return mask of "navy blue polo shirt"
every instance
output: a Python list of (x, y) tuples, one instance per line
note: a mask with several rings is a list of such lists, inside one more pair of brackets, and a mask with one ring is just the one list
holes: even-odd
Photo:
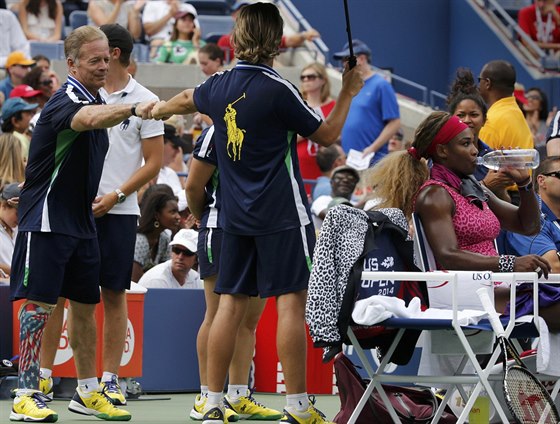
[(197, 140), (193, 152), (193, 158), (207, 163), (216, 167), (215, 171), (205, 187), (205, 204), (199, 227), (200, 229), (209, 228), (220, 228), (219, 221), (220, 199), (218, 193), (219, 182), (216, 153), (214, 147), (214, 126), (210, 126), (203, 131)]
[(25, 175), (26, 179), (22, 191), (18, 210), (20, 231), (59, 233), (80, 238), (92, 238), (96, 236), (95, 226), (92, 211), (92, 203), (97, 193), (105, 156), (109, 147), (107, 131), (103, 129), (78, 132), (71, 129), (71, 123), (75, 114), (84, 106), (103, 103), (100, 96), (95, 97), (79, 82), (69, 75), (67, 82), (49, 99), (41, 113), (31, 139), (28, 162)]
[(239, 235), (263, 235), (307, 225), (311, 222), (309, 207), (300, 172), (296, 148), (297, 134), (307, 137), (318, 129), (322, 120), (305, 102), (295, 86), (281, 77), (274, 69), (265, 65), (254, 65), (241, 61), (233, 69), (215, 74), (194, 90), (194, 102), (198, 110), (212, 118), (215, 128), (215, 147), (220, 174), (220, 191), (223, 216), (221, 220), (224, 230)]

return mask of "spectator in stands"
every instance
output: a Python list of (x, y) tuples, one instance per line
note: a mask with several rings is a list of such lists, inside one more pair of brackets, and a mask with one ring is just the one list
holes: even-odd
[(4, 93), (5, 98), (8, 99), (11, 91), (15, 86), (23, 83), (23, 79), (35, 64), (35, 62), (27, 57), (25, 53), (21, 51), (14, 51), (8, 55), (5, 65), (7, 75), (6, 78), (0, 81), (0, 91)]
[[(493, 149), (512, 148), (530, 149), (534, 148), (533, 137), (522, 111), (518, 106), (513, 94), (516, 78), (516, 71), (511, 63), (501, 60), (494, 60), (484, 65), (479, 77), (479, 91), (488, 106), (487, 119), (479, 134), (480, 138)], [(517, 204), (518, 200), (517, 187), (513, 185), (508, 187), (508, 193), (512, 201)]]
[[(280, 44), (280, 49), (300, 47), (307, 41), (311, 41), (321, 36), (315, 29), (311, 28), (311, 29), (293, 34), (289, 35), (283, 35)], [(225, 58), (228, 63), (234, 60), (235, 56), (234, 50), (231, 41), (231, 34), (223, 34), (218, 41), (218, 46), (224, 50), (226, 55)], [(235, 2), (231, 9), (231, 15), (234, 21), (236, 20), (240, 10), (244, 7), (251, 4), (252, 2), (240, 0)]]
[(182, 3), (178, 0), (153, 0), (146, 3), (142, 15), (142, 23), (146, 37), (152, 48), (151, 57), (155, 56), (157, 50), (161, 44), (170, 39), (174, 22), (175, 15), (180, 11), (188, 11), (197, 16), (196, 9), (191, 5), (187, 3)]
[(16, 182), (24, 181), (25, 162), (24, 159), (21, 144), (17, 138), (12, 134), (8, 133), (4, 133), (0, 135), (0, 189), (5, 185)]
[(138, 191), (138, 201), (141, 212), (144, 208), (145, 204), (145, 200), (150, 197), (153, 192), (158, 191), (164, 192), (170, 196), (174, 196), (173, 191), (169, 185), (165, 184), (158, 184), (154, 181), (157, 180), (154, 178)]
[(526, 91), (525, 96), (528, 102), (524, 105), (523, 110), (533, 138), (535, 147), (541, 154), (541, 159), (546, 158), (546, 135), (549, 121), (548, 99), (544, 91), (537, 87), (531, 87)]
[(196, 20), (196, 15), (194, 10), (186, 10), (180, 11), (175, 14), (175, 22), (172, 28), (172, 32), (169, 40), (164, 42), (158, 49), (158, 56), (153, 60), (157, 63), (195, 64), (197, 60), (197, 50), (200, 45), (204, 45), (206, 43), (195, 36), (197, 31)]
[(312, 192), (312, 201), (316, 200), (319, 196), (328, 195), (331, 193), (331, 176), (334, 169), (345, 164), (346, 162), (346, 156), (342, 148), (339, 144), (336, 143), (327, 147), (321, 146), (317, 152), (316, 161), (318, 166), (321, 171), (321, 176), (318, 177)]
[(47, 42), (56, 42), (62, 39), (62, 29), (64, 25), (63, 8), (60, 0), (22, 0), (19, 9), (19, 20), (22, 28), (28, 40)]
[(560, 216), (560, 198), (557, 193), (560, 193), (560, 156), (554, 157), (550, 157), (541, 162), (533, 176), (536, 191), (539, 195), (541, 200), (540, 204), (541, 214), (541, 227), (539, 235), (530, 237), (508, 232), (506, 238), (507, 242), (506, 244), (507, 252), (518, 256), (530, 254), (534, 254), (542, 256), (550, 263), (553, 273), (560, 273), (560, 259), (557, 252), (560, 251), (560, 229), (557, 224)]
[(353, 194), (360, 179), (360, 173), (352, 167), (344, 165), (333, 170), (331, 180), (331, 192), (327, 195), (323, 195), (314, 200), (311, 206), (311, 210), (316, 229), (320, 229), (331, 201), (336, 198), (342, 198), (347, 200), (350, 202)]
[(171, 239), (168, 230), (174, 232), (178, 230), (180, 218), (178, 210), (177, 197), (160, 190), (154, 190), (148, 196), (143, 199), (143, 205), (137, 231), (132, 277), (131, 280), (137, 283), (144, 273), (156, 265), (169, 260), (169, 244)]
[(208, 43), (200, 48), (198, 51), (198, 63), (201, 69), (205, 76), (210, 76), (217, 72), (222, 70), (224, 63), (224, 52), (217, 44), (213, 43)]
[(14, 97), (5, 101), (2, 108), (2, 124), (1, 128), (3, 133), (12, 133), (21, 143), (24, 160), (26, 163), (28, 157), (30, 142), (29, 125), (33, 117), (38, 106), (38, 104), (31, 104), (18, 97)]
[[(459, 68), (447, 99), (448, 108), (450, 113), (456, 116), (469, 126), (477, 143), (478, 155), (480, 157), (493, 150), (479, 138), (480, 131), (485, 123), (487, 118), (487, 107), (477, 88), (472, 72), (468, 69), (464, 68)], [(509, 176), (501, 171), (488, 170), (485, 166), (479, 164), (473, 174), (476, 179), (481, 182), (502, 200), (511, 201), (506, 189), (514, 183)]]
[(34, 91), (38, 91), (40, 92), (37, 98), (37, 102), (41, 109), (47, 101), (54, 93), (54, 84), (49, 72), (45, 72), (42, 68), (36, 66), (28, 73), (24, 79), (24, 85), (31, 87)]
[[(394, 90), (381, 74), (375, 73), (371, 67), (371, 49), (363, 42), (354, 38), (352, 44), (357, 63), (356, 67), (361, 73), (364, 83), (364, 87), (353, 101), (342, 131), (341, 141), (343, 149), (347, 154), (352, 149), (362, 152), (364, 156), (371, 153), (375, 153), (370, 164), (374, 164), (387, 154), (388, 150), (387, 144), (392, 135), (400, 129), (400, 117), (399, 108)], [(346, 61), (349, 56), (349, 47), (347, 42), (341, 51), (334, 54), (336, 60)]]
[(524, 32), (531, 37), (540, 48), (544, 50), (549, 50), (556, 51), (560, 49), (560, 6), (555, 5), (555, 0), (534, 0), (534, 4), (521, 9), (518, 14), (518, 21), (519, 25)]
[[(208, 342), (208, 397), (202, 414), (204, 421), (226, 422), (222, 392), (234, 349), (237, 333), (247, 309), (250, 296), (275, 297), (278, 310), (277, 346), (285, 378), (287, 396), (282, 423), (321, 424), (327, 420), (310, 402), (306, 392), (306, 348), (304, 316), (310, 262), (315, 236), (301, 177), (293, 168), (296, 156), (296, 132), (326, 146), (335, 143), (352, 100), (363, 84), (358, 71), (354, 69), (346, 71), (337, 103), (331, 114), (323, 121), (306, 105), (299, 93), (271, 67), (278, 53), (284, 23), (275, 4), (260, 2), (243, 7), (239, 13), (232, 34), (232, 40), (239, 63), (230, 71), (216, 74), (194, 89), (186, 89), (168, 101), (156, 103), (151, 114), (157, 119), (175, 114), (207, 113), (213, 120), (215, 128), (215, 146), (219, 168), (219, 181), (224, 211), (222, 252), (227, 261), (222, 260), (215, 291), (220, 294), (220, 304), (210, 330)], [(204, 199), (188, 196), (191, 210), (202, 210)], [(279, 249), (290, 251), (290, 255), (278, 255)], [(191, 171), (189, 177), (196, 181), (200, 176)]]
[(21, 98), (27, 102), (32, 104), (36, 103), (39, 104), (39, 99), (42, 95), (41, 91), (35, 89), (29, 85), (25, 84), (21, 84), (13, 88), (10, 94), (10, 98), (17, 98), (17, 97)]
[[(60, 88), (60, 81), (58, 76), (51, 67), (51, 63), (49, 58), (43, 55), (39, 54), (32, 58), (36, 63), (34, 68), (38, 67), (42, 68), (44, 72), (48, 73), (49, 76), (53, 83), (52, 88), (53, 93)], [(32, 85), (31, 83), (27, 85)]]
[(405, 145), (404, 136), (402, 129), (400, 129), (389, 139), (388, 144), (388, 153), (405, 149)]
[(127, 29), (135, 40), (140, 38), (142, 30), (141, 23), (141, 14), (147, 0), (136, 0), (134, 4), (121, 0), (96, 0), (94, 1), (89, 1), (87, 9), (88, 17), (95, 26), (99, 26), (116, 23)]
[(0, 186), (0, 277), (10, 276), (11, 270), (11, 265), (15, 242), (18, 230), (18, 213), (17, 206), (20, 194), (19, 182), (16, 182)]
[(174, 161), (176, 156), (178, 155), (182, 158), (183, 154), (182, 151), (187, 149), (188, 147), (184, 141), (180, 137), (176, 135), (176, 129), (172, 125), (166, 124), (164, 126), (164, 145), (163, 164), (156, 182), (159, 184), (166, 184), (170, 186), (175, 194), (176, 195), (183, 190), (183, 186), (175, 170), (171, 169), (169, 165)]
[[(304, 67), (300, 73), (301, 91), (303, 97), (309, 106), (313, 108), (320, 117), (324, 119), (328, 116), (334, 107), (335, 101), (331, 96), (329, 78), (325, 66), (319, 63), (313, 63)], [(297, 152), (302, 179), (315, 180), (321, 175), (321, 171), (318, 166), (316, 160), (316, 155), (320, 145), (304, 137), (298, 136)], [(306, 185), (306, 190), (308, 197), (311, 193), (311, 186)]]
[(197, 261), (197, 246), (198, 234), (195, 230), (189, 229), (180, 229), (169, 244), (171, 248), (171, 259), (157, 265), (146, 272), (137, 283), (147, 288), (203, 289), (203, 285), (198, 272), (193, 269)]
[(12, 52), (17, 51), (23, 52), (24, 56), (29, 56), (30, 52), (29, 42), (26, 37), (16, 16), (13, 12), (5, 9), (0, 9), (0, 34), (3, 34), (0, 38), (0, 67), (7, 67), (6, 62), (7, 58)]

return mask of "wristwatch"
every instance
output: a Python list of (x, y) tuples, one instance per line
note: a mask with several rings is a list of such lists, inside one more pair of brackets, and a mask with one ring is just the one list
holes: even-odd
[(122, 203), (126, 200), (127, 196), (119, 189), (115, 189), (114, 191), (117, 195), (117, 204), (121, 204)]
[(130, 110), (132, 116), (138, 117), (137, 116), (136, 111), (136, 107), (137, 107), (139, 103), (138, 102), (133, 104)]

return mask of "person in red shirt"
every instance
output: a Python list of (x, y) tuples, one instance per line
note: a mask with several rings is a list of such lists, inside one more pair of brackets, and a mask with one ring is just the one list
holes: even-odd
[(545, 50), (560, 50), (560, 6), (556, 6), (554, 0), (535, 0), (533, 4), (520, 10), (518, 16), (518, 23), (522, 30), (534, 40), (539, 47)]
[[(309, 30), (289, 35), (283, 35), (281, 40), (280, 49), (284, 49), (294, 47), (301, 47), (305, 41), (310, 41), (321, 36), (315, 29), (309, 29)], [(234, 51), (231, 43), (230, 34), (225, 34), (220, 37), (217, 43), (220, 48), (224, 49), (226, 62), (231, 62), (234, 58)], [(245, 6), (251, 4), (249, 1), (238, 0), (231, 8), (231, 16), (235, 22), (239, 10)]]

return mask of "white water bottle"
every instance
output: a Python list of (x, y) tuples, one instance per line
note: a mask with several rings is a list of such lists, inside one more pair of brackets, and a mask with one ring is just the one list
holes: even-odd
[(530, 168), (531, 169), (537, 168), (540, 162), (540, 156), (538, 151), (534, 149), (513, 149), (509, 150), (495, 150), (488, 153), (483, 156), (477, 158), (477, 165), (483, 165), (487, 168), (493, 170), (497, 170), (503, 167), (509, 167), (526, 169)]

